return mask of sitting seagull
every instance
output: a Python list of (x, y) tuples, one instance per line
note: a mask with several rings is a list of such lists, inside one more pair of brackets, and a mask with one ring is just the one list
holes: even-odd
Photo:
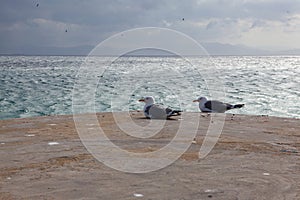
[(245, 105), (243, 104), (239, 104), (233, 105), (226, 103), (225, 103), (218, 101), (213, 100), (209, 101), (204, 97), (199, 97), (198, 99), (193, 101), (194, 102), (199, 102), (199, 109), (203, 112), (204, 112), (223, 113), (229, 110), (237, 108), (241, 108)]
[(177, 110), (173, 110), (169, 108), (164, 108), (163, 106), (156, 104), (154, 98), (150, 96), (148, 96), (139, 100), (140, 102), (144, 102), (145, 104), (143, 111), (145, 116), (150, 119), (166, 119), (172, 117), (170, 116), (180, 115), (181, 111)]

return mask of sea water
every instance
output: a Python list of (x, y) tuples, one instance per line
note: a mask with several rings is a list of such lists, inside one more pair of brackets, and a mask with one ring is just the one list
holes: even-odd
[[(229, 111), (229, 113), (256, 115), (264, 115), (300, 118), (300, 56), (228, 56), (194, 57), (183, 58), (179, 57), (122, 57), (111, 59), (104, 57), (60, 56), (0, 56), (0, 119), (19, 118), (35, 116), (70, 114), (77, 112), (99, 112), (137, 110), (141, 110), (144, 105), (137, 100), (144, 96), (154, 96), (157, 102), (166, 106), (190, 112), (198, 112), (198, 104), (191, 102), (200, 96), (205, 96), (209, 98), (217, 98), (222, 101), (230, 103), (244, 103), (246, 107)], [(92, 109), (72, 110), (72, 104), (75, 97), (77, 101), (82, 99), (83, 108), (86, 103), (84, 99), (91, 99), (94, 103)], [(93, 83), (87, 79), (82, 78), (82, 70), (85, 66), (95, 79)], [(218, 84), (213, 85), (214, 81)]]

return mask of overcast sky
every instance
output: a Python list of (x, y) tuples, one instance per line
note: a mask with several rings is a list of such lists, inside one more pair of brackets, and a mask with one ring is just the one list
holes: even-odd
[(11, 53), (18, 48), (56, 46), (61, 47), (70, 47), (84, 45), (94, 45), (115, 34), (129, 29), (143, 27), (160, 27), (173, 29), (185, 33), (201, 43), (213, 42), (244, 45), (269, 50), (283, 50), (300, 48), (300, 0), (191, 0), (187, 1), (177, 0), (161, 0), (157, 1), (149, 0), (64, 0), (1, 0), (0, 13), (0, 53)]

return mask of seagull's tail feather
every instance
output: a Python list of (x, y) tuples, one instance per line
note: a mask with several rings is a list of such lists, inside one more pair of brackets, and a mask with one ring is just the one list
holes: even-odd
[(181, 115), (181, 112), (183, 111), (179, 110), (172, 110), (172, 114), (170, 115)]
[(173, 110), (170, 108), (166, 108), (166, 111), (165, 109), (167, 116), (168, 117), (181, 115), (181, 112), (183, 111), (179, 110)]
[(245, 104), (237, 104), (232, 107), (234, 108), (240, 108), (244, 107)]

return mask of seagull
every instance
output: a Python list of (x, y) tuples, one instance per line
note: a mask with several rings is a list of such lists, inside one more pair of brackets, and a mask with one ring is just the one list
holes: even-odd
[(150, 96), (149, 96), (139, 99), (139, 102), (144, 102), (145, 104), (143, 111), (146, 118), (151, 119), (166, 119), (172, 117), (170, 116), (180, 115), (182, 111), (178, 110), (173, 110), (169, 108), (166, 108), (160, 105), (156, 104), (155, 103), (154, 97)]
[(237, 104), (233, 105), (228, 103), (224, 103), (219, 101), (214, 100), (208, 101), (206, 97), (199, 97), (199, 98), (193, 101), (194, 102), (199, 102), (199, 108), (201, 111), (202, 112), (222, 113), (223, 113), (229, 110), (237, 108), (241, 108), (245, 105), (243, 104)]

